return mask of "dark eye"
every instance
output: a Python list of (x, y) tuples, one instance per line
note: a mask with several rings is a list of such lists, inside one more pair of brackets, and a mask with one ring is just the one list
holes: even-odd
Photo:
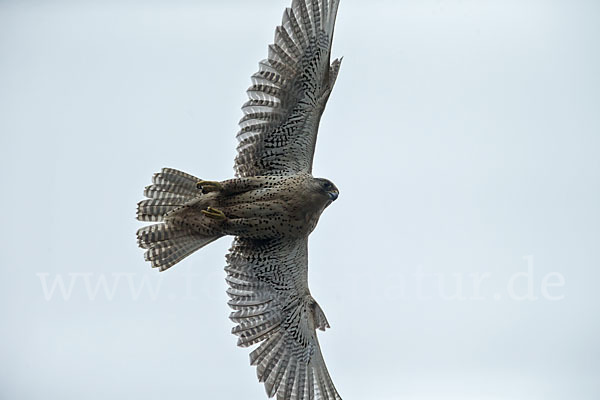
[(326, 189), (330, 189), (332, 187), (331, 183), (327, 182), (324, 182), (323, 187)]

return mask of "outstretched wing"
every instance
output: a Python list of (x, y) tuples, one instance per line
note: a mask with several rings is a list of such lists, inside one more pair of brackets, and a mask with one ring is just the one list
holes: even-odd
[(235, 162), (236, 175), (242, 177), (260, 175), (286, 175), (302, 171), (311, 172), (319, 122), (339, 70), (340, 60), (335, 60), (330, 66), (330, 56), (333, 33), (339, 0), (293, 0), (291, 8), (285, 10), (281, 26), (276, 28), (274, 43), (269, 46), (268, 58), (259, 63), (259, 71), (252, 76), (252, 85), (248, 90), (249, 101), (242, 106), (244, 115), (240, 122), (238, 153)]
[(268, 397), (277, 396), (278, 400), (306, 400), (310, 399), (335, 400), (341, 399), (335, 388), (327, 370), (321, 353), (315, 329), (325, 330), (329, 325), (320, 307), (311, 296), (307, 284), (308, 251), (306, 238), (294, 240), (258, 240), (242, 239), (237, 237), (227, 257), (228, 262), (227, 273), (229, 304), (233, 311), (230, 318), (238, 325), (231, 331), (239, 337), (238, 345), (244, 347), (261, 343), (250, 355), (251, 364), (257, 366), (258, 381), (264, 382)]

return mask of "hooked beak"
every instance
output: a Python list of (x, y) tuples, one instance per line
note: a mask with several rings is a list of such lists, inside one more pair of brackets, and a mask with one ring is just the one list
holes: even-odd
[(333, 201), (335, 201), (338, 197), (339, 196), (339, 192), (328, 192), (329, 198)]

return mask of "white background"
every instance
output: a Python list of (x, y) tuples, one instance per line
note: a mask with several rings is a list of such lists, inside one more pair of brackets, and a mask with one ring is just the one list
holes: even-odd
[[(332, 377), (344, 399), (589, 400), (600, 398), (600, 294), (600, 209), (600, 3), (593, 1), (467, 1), (341, 1), (333, 54), (345, 57), (336, 87), (323, 117), (314, 165), (315, 175), (332, 179), (342, 191), (339, 200), (325, 212), (310, 241), (310, 285), (333, 327), (319, 337)], [(0, 1), (0, 160), (2, 171), (2, 206), (0, 304), (0, 397), (4, 399), (264, 399), (264, 391), (248, 362), (247, 350), (237, 348), (228, 317), (223, 267), (230, 238), (222, 239), (163, 274), (150, 269), (135, 242), (135, 205), (154, 172), (168, 165), (207, 179), (231, 178), (237, 126), (250, 77), (265, 54), (288, 0), (257, 1), (47, 2)]]

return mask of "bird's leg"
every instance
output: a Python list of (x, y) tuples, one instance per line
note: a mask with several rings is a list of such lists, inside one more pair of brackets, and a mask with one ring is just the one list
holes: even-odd
[(211, 207), (207, 207), (207, 209), (205, 210), (201, 210), (202, 214), (208, 217), (209, 218), (219, 221), (223, 221), (227, 219), (226, 215), (221, 210)]
[(223, 186), (220, 182), (212, 181), (199, 180), (197, 183), (197, 188), (202, 191), (202, 193), (206, 194), (212, 192), (219, 191), (223, 190)]
[(242, 193), (261, 188), (265, 184), (264, 179), (257, 177), (246, 177), (244, 178), (236, 178), (218, 182), (200, 180), (197, 184), (199, 189), (202, 189), (202, 193), (217, 192), (227, 195), (232, 195)]
[(237, 178), (226, 180), (221, 182), (200, 180), (197, 183), (197, 187), (204, 194), (212, 192), (220, 192), (227, 195), (232, 195), (258, 189), (263, 186), (264, 182), (263, 179), (256, 177), (247, 177), (245, 178)]

